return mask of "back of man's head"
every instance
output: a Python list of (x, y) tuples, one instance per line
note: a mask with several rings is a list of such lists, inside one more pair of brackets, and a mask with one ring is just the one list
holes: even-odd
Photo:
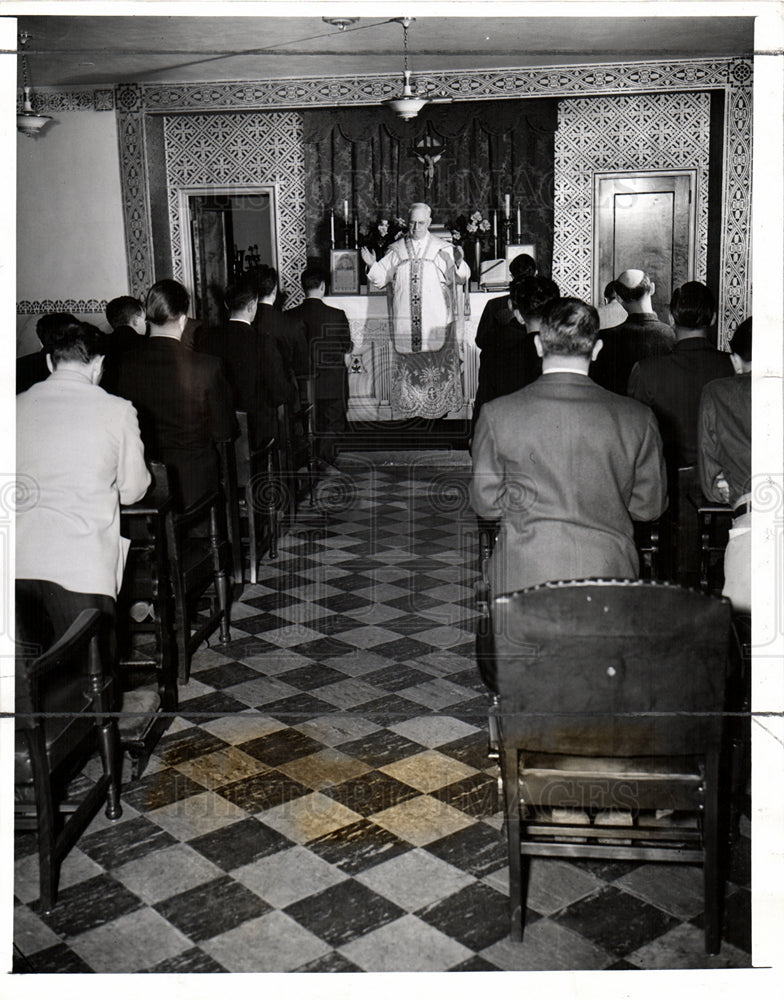
[(55, 369), (63, 362), (76, 362), (87, 365), (97, 356), (105, 354), (104, 339), (104, 334), (95, 326), (73, 320), (73, 322), (63, 323), (52, 332), (47, 352), (51, 356), (52, 364)]
[(605, 302), (609, 304), (611, 302), (617, 300), (618, 294), (615, 281), (611, 280), (605, 287), (603, 295)]
[(732, 354), (736, 355), (745, 363), (750, 364), (752, 359), (752, 317), (748, 317), (738, 325), (731, 339), (729, 344)]
[(36, 332), (44, 350), (47, 353), (51, 353), (51, 347), (53, 339), (62, 328), (79, 323), (73, 315), (62, 312), (57, 312), (41, 316), (38, 320), (36, 326)]
[(321, 265), (313, 264), (305, 268), (301, 275), (301, 282), (303, 290), (306, 294), (319, 289), (323, 284), (326, 289), (327, 279), (327, 274), (325, 269)]
[(637, 269), (630, 269), (621, 273), (615, 281), (611, 283), (619, 299), (624, 303), (634, 303), (651, 294), (654, 286), (649, 277), (644, 271)]
[(120, 296), (113, 299), (108, 303), (105, 311), (106, 319), (113, 330), (121, 326), (130, 326), (139, 318), (144, 316), (144, 307), (141, 301), (131, 296)]
[(539, 333), (544, 356), (554, 355), (590, 358), (597, 340), (599, 328), (599, 318), (595, 307), (575, 298), (559, 298), (551, 301), (543, 308)]
[(511, 278), (513, 282), (525, 277), (531, 277), (537, 275), (537, 264), (533, 257), (527, 254), (520, 254), (513, 258), (509, 266), (509, 270)]
[(274, 293), (278, 283), (278, 274), (275, 268), (268, 265), (262, 265), (257, 269), (256, 278), (259, 298), (264, 299), (268, 298)]
[(146, 303), (146, 314), (151, 326), (163, 326), (187, 314), (190, 302), (189, 294), (185, 287), (173, 279), (163, 279), (152, 286), (147, 294)]
[(546, 304), (559, 297), (560, 293), (558, 286), (552, 279), (541, 276), (530, 276), (521, 278), (512, 285), (512, 298), (514, 306), (522, 317), (536, 317), (541, 316), (543, 308)]
[(700, 282), (693, 281), (685, 283), (674, 290), (669, 307), (673, 322), (677, 327), (689, 330), (704, 330), (712, 325), (715, 315), (715, 299), (709, 288)]
[(242, 276), (227, 288), (224, 301), (231, 316), (245, 311), (254, 303), (258, 302), (258, 294), (256, 283), (248, 276)]

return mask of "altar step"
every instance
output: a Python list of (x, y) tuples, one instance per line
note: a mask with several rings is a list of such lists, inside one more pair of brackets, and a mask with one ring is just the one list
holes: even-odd
[(407, 421), (364, 422), (349, 422), (341, 444), (341, 451), (442, 450), (467, 451), (471, 421), (455, 419), (428, 420), (415, 418)]

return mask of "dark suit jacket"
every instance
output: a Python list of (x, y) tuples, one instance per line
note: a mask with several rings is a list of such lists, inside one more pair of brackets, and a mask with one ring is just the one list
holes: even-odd
[(135, 349), (147, 339), (141, 336), (130, 326), (119, 326), (106, 336), (106, 351), (103, 374), (100, 385), (108, 392), (116, 394), (122, 357), (127, 350)]
[(670, 355), (641, 360), (631, 372), (628, 389), (631, 396), (650, 406), (656, 415), (663, 440), (667, 458), (671, 468), (697, 465), (698, 418), (700, 398), (704, 386), (714, 379), (730, 377), (734, 374), (729, 354), (715, 350), (704, 337), (692, 337), (678, 342)]
[(630, 313), (625, 322), (611, 329), (600, 331), (599, 335), (604, 345), (596, 361), (591, 365), (590, 376), (598, 384), (616, 393), (626, 394), (629, 377), (633, 367), (640, 359), (668, 354), (675, 345), (675, 336), (671, 327), (659, 320), (655, 313)]
[[(475, 341), (480, 349), (477, 393), (475, 398), (472, 422), (475, 424), (482, 406), (488, 401), (516, 391), (536, 380), (541, 373), (541, 360), (537, 354), (532, 335), (528, 334), (524, 325), (520, 324), (508, 309), (491, 308), (497, 300), (492, 300), (486, 305), (480, 324), (485, 323), (480, 342), (479, 330)], [(485, 319), (490, 311), (490, 319)]]
[(505, 326), (512, 321), (516, 322), (513, 312), (509, 307), (509, 293), (489, 300), (484, 308), (477, 327), (475, 342), (477, 348), (483, 351), (493, 344), (496, 328)]
[(216, 486), (219, 479), (219, 465), (215, 443), (236, 436), (236, 425), (230, 389), (222, 373), (219, 359), (193, 351), (170, 337), (152, 337), (124, 355), (119, 378), (118, 394), (132, 401), (136, 407), (147, 458), (160, 460), (173, 467), (177, 475), (182, 503), (187, 508)]
[(275, 341), (287, 372), (297, 377), (307, 378), (308, 374), (308, 350), (304, 323), (292, 316), (291, 312), (283, 313), (269, 304), (260, 302), (253, 325), (256, 329)]
[(514, 393), (486, 403), (478, 421), (472, 446), (473, 472), (470, 501), (478, 516), (503, 522), (489, 566), (491, 589), (495, 595), (553, 580), (598, 577), (636, 578), (639, 568), (631, 521), (658, 518), (666, 505), (666, 478), (661, 441), (653, 412), (638, 402), (606, 391), (582, 374), (552, 373)]
[(303, 322), (309, 351), (309, 372), (314, 384), (314, 399), (348, 399), (348, 379), (344, 355), (353, 349), (348, 319), (343, 311), (329, 306), (318, 298), (310, 297), (298, 306), (288, 311), (287, 316)]
[(17, 358), (16, 363), (16, 394), (26, 391), (33, 385), (47, 379), (50, 373), (46, 361), (46, 354), (43, 348), (38, 352)]

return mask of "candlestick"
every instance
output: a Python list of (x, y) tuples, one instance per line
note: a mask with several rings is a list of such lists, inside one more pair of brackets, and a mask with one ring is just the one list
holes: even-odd
[(359, 234), (358, 219), (355, 215), (354, 222), (354, 249), (358, 248), (359, 242)]
[(517, 225), (516, 238), (519, 243), (522, 235), (521, 220), (521, 211), (519, 203), (517, 206)]
[(335, 228), (334, 211), (330, 210), (330, 239), (333, 250), (335, 246)]
[(504, 199), (504, 215), (506, 219), (510, 218), (511, 205), (511, 201), (510, 194), (506, 193)]

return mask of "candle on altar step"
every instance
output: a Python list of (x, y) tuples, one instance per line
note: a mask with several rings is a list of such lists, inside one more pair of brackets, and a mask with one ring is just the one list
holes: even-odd
[(511, 206), (511, 199), (510, 194), (506, 193), (504, 200), (504, 215), (507, 220), (510, 218)]
[(334, 211), (330, 210), (330, 239), (333, 247), (335, 242), (335, 226)]

